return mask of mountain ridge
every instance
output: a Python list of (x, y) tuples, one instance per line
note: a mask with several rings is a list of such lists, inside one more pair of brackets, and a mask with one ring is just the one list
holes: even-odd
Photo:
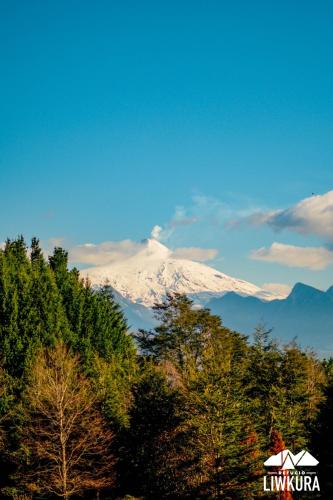
[(88, 277), (93, 285), (101, 285), (106, 281), (125, 298), (135, 303), (151, 307), (157, 302), (161, 302), (165, 296), (167, 292), (177, 292), (191, 295), (196, 301), (200, 302), (199, 295), (207, 294), (207, 301), (214, 294), (219, 296), (231, 290), (243, 295), (256, 295), (268, 300), (274, 298), (272, 294), (249, 282), (229, 276), (203, 263), (179, 257), (170, 249), (155, 239), (147, 239), (142, 242), (142, 248), (135, 254), (117, 262), (106, 265), (89, 268), (81, 271), (81, 276)]
[(246, 334), (251, 334), (259, 323), (273, 329), (273, 335), (286, 343), (296, 337), (303, 346), (309, 346), (314, 348), (324, 355), (331, 355), (333, 351), (333, 299), (332, 286), (326, 291), (319, 290), (314, 287), (301, 283), (296, 283), (289, 295), (284, 299), (276, 299), (266, 303), (256, 297), (241, 297), (236, 293), (230, 292), (219, 298), (212, 298), (206, 305), (213, 313), (219, 315), (226, 326)]

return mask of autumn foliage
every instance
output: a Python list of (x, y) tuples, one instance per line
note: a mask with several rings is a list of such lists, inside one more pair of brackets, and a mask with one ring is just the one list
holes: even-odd
[[(320, 460), (322, 488), (326, 499), (333, 495), (333, 487), (329, 471), (333, 460), (329, 445), (332, 441), (332, 362), (319, 360), (314, 353), (302, 349), (294, 342), (284, 346), (274, 341), (269, 330), (258, 325), (251, 339), (224, 326), (220, 318), (203, 308), (196, 308), (188, 297), (169, 294), (163, 303), (155, 306), (157, 325), (154, 330), (130, 333), (124, 316), (107, 285), (97, 290), (81, 279), (76, 268), (68, 270), (67, 253), (58, 247), (47, 261), (35, 238), (29, 250), (22, 237), (6, 243), (0, 254), (0, 496), (7, 499), (78, 498), (96, 498), (113, 500), (125, 498), (155, 499), (221, 499), (232, 500), (268, 498), (263, 489), (264, 460), (287, 447), (295, 452), (304, 448), (311, 450)], [(286, 491), (277, 498), (291, 500), (291, 493)]]

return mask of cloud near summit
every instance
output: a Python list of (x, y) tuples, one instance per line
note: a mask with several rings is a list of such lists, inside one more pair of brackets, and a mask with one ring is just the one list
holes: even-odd
[[(77, 245), (71, 248), (69, 252), (70, 262), (77, 264), (86, 264), (94, 266), (99, 266), (112, 264), (126, 259), (137, 254), (145, 248), (146, 242), (137, 242), (129, 240), (103, 242), (98, 244), (88, 243)], [(173, 250), (170, 254), (170, 258), (181, 259), (186, 259), (201, 262), (205, 262), (213, 259), (218, 255), (218, 250), (211, 248), (189, 247), (181, 247)], [(156, 225), (153, 229), (151, 236), (158, 236), (160, 227)]]
[(151, 238), (157, 239), (159, 241), (167, 241), (177, 228), (184, 226), (190, 226), (197, 223), (199, 219), (197, 216), (194, 215), (188, 216), (185, 208), (181, 206), (177, 206), (175, 210), (173, 217), (165, 224), (163, 226), (157, 225), (154, 226), (151, 232)]
[(143, 247), (143, 243), (136, 242), (129, 240), (115, 241), (108, 241), (97, 244), (91, 243), (86, 243), (72, 247), (69, 252), (70, 261), (79, 264), (89, 264), (94, 266), (111, 264), (118, 261), (123, 260), (139, 252)]
[(184, 248), (179, 248), (174, 251), (172, 255), (173, 258), (187, 259), (196, 261), (201, 262), (212, 260), (218, 255), (218, 249), (207, 249), (196, 247), (182, 247)]

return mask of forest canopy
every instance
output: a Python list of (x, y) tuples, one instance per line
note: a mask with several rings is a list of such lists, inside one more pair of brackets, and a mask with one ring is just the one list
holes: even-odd
[(27, 247), (23, 237), (7, 242), (0, 252), (0, 489), (2, 498), (71, 498), (80, 495), (86, 498), (199, 499), (278, 498), (262, 489), (263, 463), (269, 455), (285, 447), (295, 450), (308, 449), (319, 459), (322, 499), (333, 493), (329, 471), (333, 464), (333, 440), (331, 423), (333, 414), (333, 364), (331, 360), (321, 361), (312, 351), (301, 349), (295, 342), (280, 346), (265, 328), (259, 325), (251, 338), (225, 328), (220, 318), (206, 309), (194, 308), (191, 300), (184, 295), (167, 295), (164, 302), (154, 307), (158, 325), (153, 331), (139, 331), (130, 335), (125, 317), (107, 285), (94, 290), (88, 282), (81, 279), (77, 268), (69, 269), (67, 252), (58, 246), (47, 259), (35, 237)]

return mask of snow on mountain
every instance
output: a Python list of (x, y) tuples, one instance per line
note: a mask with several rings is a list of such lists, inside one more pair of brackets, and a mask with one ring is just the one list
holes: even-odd
[(233, 291), (242, 295), (253, 295), (268, 300), (277, 297), (248, 282), (231, 277), (204, 264), (186, 259), (175, 257), (169, 248), (154, 239), (144, 240), (143, 248), (135, 255), (111, 264), (89, 268), (81, 271), (81, 276), (88, 277), (93, 285), (101, 285), (107, 281), (117, 292), (130, 301), (149, 307), (162, 300), (168, 292), (184, 293), (194, 298), (206, 297), (206, 300), (215, 296), (220, 296), (229, 291)]

